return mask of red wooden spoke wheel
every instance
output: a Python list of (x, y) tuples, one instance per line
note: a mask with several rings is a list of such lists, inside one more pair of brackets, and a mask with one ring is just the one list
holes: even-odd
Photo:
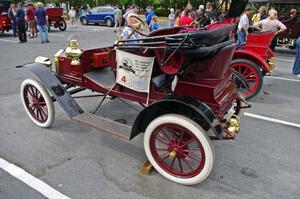
[(167, 115), (163, 115), (157, 118), (150, 123), (146, 130), (144, 140), (144, 146), (147, 157), (156, 170), (165, 177), (173, 181), (181, 184), (190, 185), (198, 183), (204, 180), (211, 172), (214, 160), (214, 154), (213, 147), (206, 133), (197, 123), (186, 117), (174, 114), (169, 114)]
[(42, 85), (41, 83), (36, 80), (31, 79), (27, 79), (22, 83), (21, 90), (21, 96), (23, 104), (24, 107), (28, 115), (34, 123), (41, 127), (50, 127), (54, 119), (54, 109), (53, 102), (47, 91)]
[(262, 87), (263, 81), (263, 77), (261, 71), (258, 66), (254, 63), (250, 61), (242, 59), (236, 59), (238, 60), (233, 60), (230, 66), (230, 67), (234, 69), (242, 75), (248, 81), (250, 88), (250, 90), (245, 90), (243, 94), (247, 100), (257, 95), (261, 89)]
[(150, 138), (150, 149), (155, 159), (159, 165), (172, 175), (176, 175), (184, 177), (193, 177), (199, 173), (203, 168), (205, 161), (205, 154), (202, 146), (198, 139), (187, 129), (176, 124), (169, 123), (158, 126), (154, 131)]
[(42, 123), (44, 123), (48, 118), (48, 109), (47, 109), (45, 101), (39, 90), (37, 90), (37, 88), (31, 85), (26, 85), (24, 89), (24, 91), (23, 96), (27, 107), (32, 116), (37, 120)]

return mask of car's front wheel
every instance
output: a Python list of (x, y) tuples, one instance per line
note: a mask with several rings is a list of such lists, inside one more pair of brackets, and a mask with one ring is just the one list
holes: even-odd
[(21, 97), (23, 105), (27, 113), (30, 118), (37, 126), (45, 128), (50, 127), (52, 124), (54, 119), (55, 111), (52, 98), (50, 96), (47, 90), (38, 80), (32, 79), (28, 79), (24, 80), (21, 86)]
[(107, 19), (106, 22), (106, 26), (108, 27), (112, 27), (113, 25), (113, 21), (111, 19)]
[(81, 18), (81, 21), (82, 25), (88, 25), (88, 21), (86, 17), (82, 17), (84, 18)]

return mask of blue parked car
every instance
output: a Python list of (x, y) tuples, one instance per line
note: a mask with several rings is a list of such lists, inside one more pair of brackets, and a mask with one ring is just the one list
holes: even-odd
[[(115, 8), (114, 7), (106, 6), (101, 6), (92, 8), (91, 13), (84, 13), (80, 16), (80, 20), (83, 25), (87, 25), (91, 23), (98, 24), (104, 24), (109, 27), (110, 27), (114, 26), (115, 22), (114, 17), (114, 12)], [(123, 22), (122, 23), (123, 25)]]

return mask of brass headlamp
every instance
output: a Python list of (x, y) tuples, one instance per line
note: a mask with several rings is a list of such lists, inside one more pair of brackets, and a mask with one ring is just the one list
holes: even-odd
[(271, 57), (270, 59), (269, 57), (267, 61), (270, 68), (271, 73), (275, 67), (276, 63), (275, 62), (275, 57)]
[(240, 120), (238, 116), (234, 115), (232, 115), (228, 120), (225, 125), (225, 128), (226, 138), (233, 139), (235, 138), (238, 133), (240, 129)]
[(71, 64), (72, 65), (79, 65), (80, 63), (80, 56), (82, 55), (82, 51), (79, 48), (79, 42), (77, 37), (73, 36), (72, 35), (69, 39), (69, 43), (68, 46), (65, 51), (67, 56), (71, 58), (72, 59)]

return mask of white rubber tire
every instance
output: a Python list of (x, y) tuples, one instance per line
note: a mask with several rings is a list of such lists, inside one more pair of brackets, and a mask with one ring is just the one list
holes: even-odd
[[(55, 112), (53, 102), (47, 90), (38, 80), (32, 79), (27, 79), (22, 82), (22, 83), (20, 91), (21, 95), (21, 98), (23, 106), (26, 111), (26, 112), (30, 118), (36, 125), (40, 127), (45, 128), (51, 127), (52, 124), (54, 120)], [(42, 123), (34, 118), (29, 111), (26, 105), (24, 97), (24, 89), (27, 85), (31, 85), (37, 88), (43, 97), (46, 103), (47, 108), (48, 112), (48, 117), (46, 121), (47, 122)]]
[[(148, 126), (145, 132), (144, 137), (144, 149), (148, 159), (153, 166), (161, 175), (174, 182), (185, 185), (193, 185), (199, 183), (207, 178), (211, 172), (213, 167), (215, 155), (214, 154), (214, 148), (209, 137), (208, 138), (207, 132), (202, 129), (197, 123), (190, 119), (184, 116), (176, 114), (167, 114), (158, 117), (151, 122)], [(171, 123), (175, 124), (180, 125), (190, 130), (198, 139), (202, 145), (205, 153), (205, 163), (203, 168), (201, 172), (195, 176), (190, 178), (182, 178), (170, 174), (160, 167), (154, 159), (150, 149), (150, 139), (151, 135), (156, 128), (161, 125), (166, 123)]]

